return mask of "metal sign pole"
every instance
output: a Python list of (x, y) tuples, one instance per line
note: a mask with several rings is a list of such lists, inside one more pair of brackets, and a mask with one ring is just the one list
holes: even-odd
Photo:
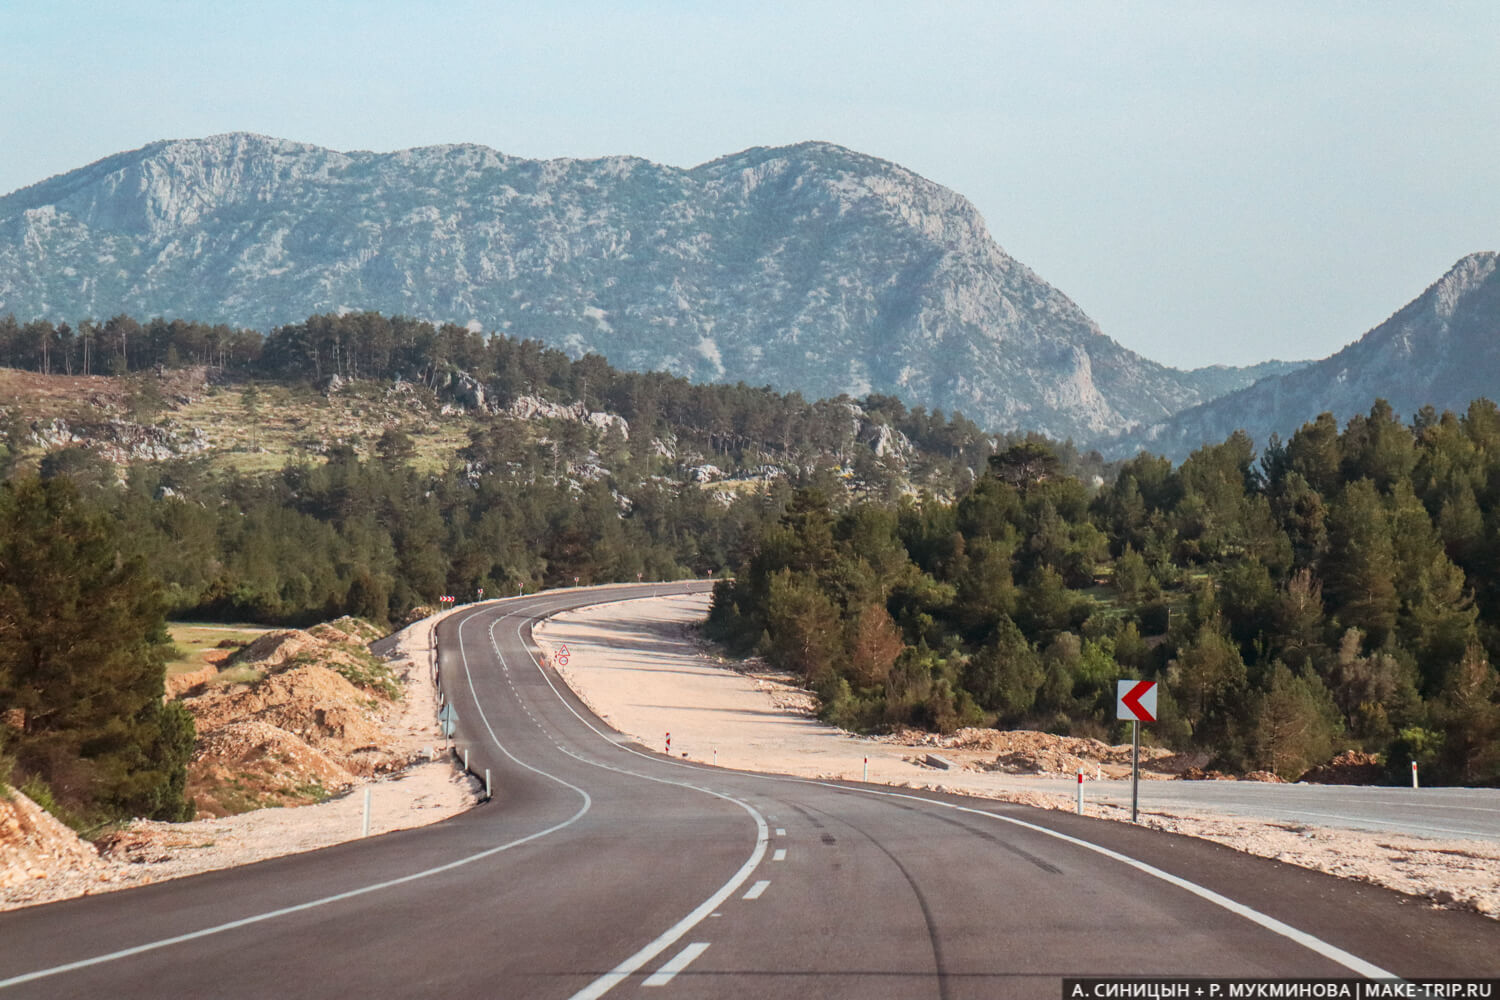
[(1132, 720), (1132, 771), (1131, 822), (1136, 824), (1138, 813), (1138, 797), (1139, 755), (1140, 741), (1138, 720)]

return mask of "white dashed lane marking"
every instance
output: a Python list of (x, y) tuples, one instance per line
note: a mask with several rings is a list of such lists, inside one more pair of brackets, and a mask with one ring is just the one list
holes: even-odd
[(777, 828), (775, 831), (775, 835), (779, 837), (785, 836), (786, 832), (784, 828)]
[(644, 981), (642, 985), (648, 987), (664, 986), (670, 982), (676, 974), (682, 971), (709, 947), (709, 943), (703, 942), (696, 942), (688, 945), (674, 957), (662, 966), (659, 970)]
[(786, 849), (776, 849), (771, 860), (776, 861), (784, 861), (786, 857), (787, 851)]
[(754, 900), (759, 898), (770, 885), (770, 880), (758, 880), (752, 886), (744, 895), (742, 898), (746, 900)]

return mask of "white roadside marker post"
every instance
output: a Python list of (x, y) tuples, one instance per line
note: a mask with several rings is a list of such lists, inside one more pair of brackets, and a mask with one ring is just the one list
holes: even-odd
[(1083, 815), (1084, 808), (1083, 797), (1083, 784), (1084, 778), (1082, 765), (1079, 765), (1077, 772), (1076, 811), (1079, 816)]
[(485, 773), (485, 796), (486, 802), (492, 798), (491, 772), (489, 768), (486, 768)]
[(868, 783), (869, 777), (869, 763), (868, 758), (866, 755), (863, 759), (863, 781)]
[(1411, 787), (1416, 790), (1419, 786), (1418, 777), (1418, 764), (1414, 759), (1411, 763)]
[(363, 816), (362, 820), (361, 837), (368, 837), (370, 830), (371, 806), (372, 789), (367, 786), (364, 791)]

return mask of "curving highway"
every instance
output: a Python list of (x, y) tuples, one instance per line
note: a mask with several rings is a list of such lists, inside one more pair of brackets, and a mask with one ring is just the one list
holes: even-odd
[(7, 996), (212, 997), (744, 997), (958, 998), (1057, 997), (1062, 976), (1176, 975), (1265, 976), (1494, 976), (1500, 973), (1500, 923), (1473, 914), (1434, 910), (1399, 894), (1236, 853), (1212, 844), (1102, 821), (953, 796), (741, 773), (675, 761), (609, 731), (533, 656), (528, 627), (541, 617), (575, 606), (705, 588), (693, 583), (560, 592), (473, 606), (447, 618), (438, 629), (443, 689), (457, 712), (457, 738), (478, 774), (490, 769), (495, 799), (445, 823), (123, 892), (0, 914), (0, 988)]

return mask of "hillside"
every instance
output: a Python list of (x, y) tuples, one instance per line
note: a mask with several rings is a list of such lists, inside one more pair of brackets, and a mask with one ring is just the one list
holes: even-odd
[(1286, 374), (1278, 375), (1184, 411), (1145, 430), (1124, 435), (1105, 449), (1120, 457), (1143, 449), (1179, 460), (1206, 442), (1221, 441), (1237, 429), (1245, 429), (1259, 447), (1275, 432), (1284, 438), (1323, 412), (1331, 412), (1341, 422), (1369, 410), (1374, 398), (1385, 398), (1397, 414), (1408, 417), (1425, 406), (1462, 412), (1475, 397), (1495, 398), (1500, 392), (1500, 275), (1495, 252), (1471, 254), (1456, 263), (1445, 275), (1379, 326), (1331, 357)]
[(475, 145), (436, 146), (392, 153), (340, 152), (251, 134), (154, 143), (0, 197), (0, 313), (73, 322), (127, 312), (268, 329), (315, 312), (379, 310), (537, 339), (577, 357), (592, 350), (624, 368), (666, 371), (700, 381), (742, 381), (820, 397), (893, 393), (910, 405), (961, 411), (987, 429), (1035, 431), (1080, 441), (1158, 420), (1249, 379), (1230, 370), (1183, 373), (1144, 359), (1107, 338), (1078, 306), (996, 245), (974, 207), (959, 195), (894, 164), (826, 143), (750, 149), (686, 170), (631, 158), (529, 161)]

